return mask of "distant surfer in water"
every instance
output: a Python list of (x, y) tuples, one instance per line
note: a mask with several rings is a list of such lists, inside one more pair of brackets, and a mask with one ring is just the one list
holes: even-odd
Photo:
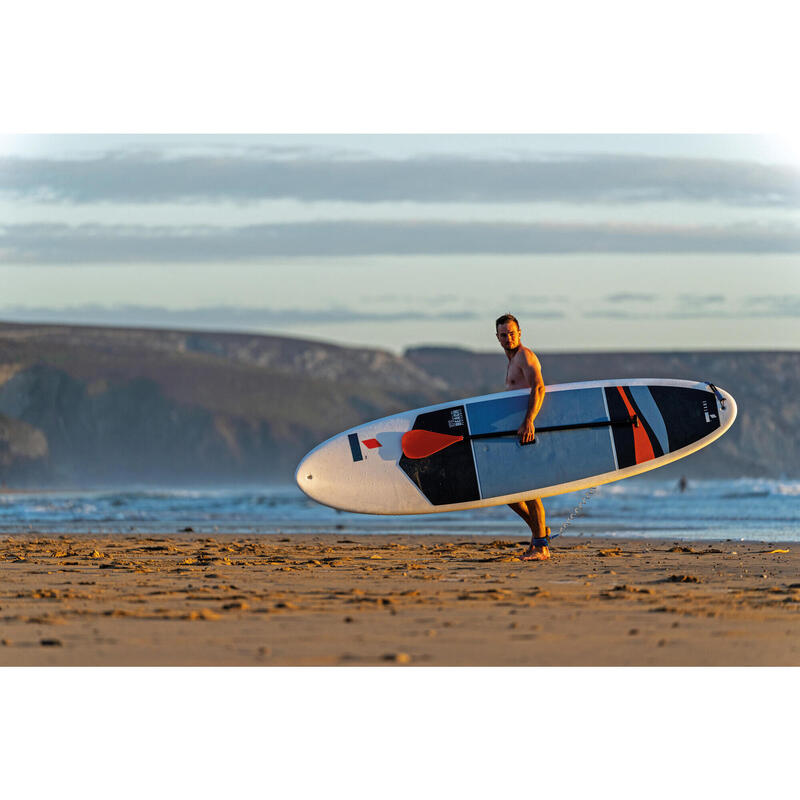
[[(505, 386), (507, 390), (531, 388), (526, 417), (517, 432), (520, 444), (528, 444), (534, 442), (535, 430), (534, 420), (541, 407), (545, 394), (545, 386), (541, 373), (540, 361), (531, 350), (521, 344), (521, 333), (517, 319), (512, 314), (506, 314), (496, 319), (496, 336), (508, 359)], [(544, 561), (550, 558), (549, 545), (549, 529), (545, 524), (545, 513), (543, 504), (539, 497), (531, 500), (518, 502), (509, 504), (510, 508), (523, 519), (530, 529), (532, 536), (529, 548), (520, 556), (522, 560)]]

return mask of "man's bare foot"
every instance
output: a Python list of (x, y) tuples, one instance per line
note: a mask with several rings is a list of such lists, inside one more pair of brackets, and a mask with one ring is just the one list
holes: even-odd
[(519, 556), (520, 560), (525, 561), (543, 561), (551, 558), (548, 546), (544, 546), (542, 547), (529, 547), (524, 553)]

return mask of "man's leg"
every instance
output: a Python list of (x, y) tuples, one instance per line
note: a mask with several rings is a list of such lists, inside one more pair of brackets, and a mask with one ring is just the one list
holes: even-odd
[(550, 558), (549, 548), (546, 543), (548, 532), (545, 523), (545, 513), (543, 503), (538, 497), (529, 501), (525, 501), (509, 504), (510, 508), (525, 521), (531, 531), (532, 537), (530, 547), (520, 557), (524, 560), (546, 560)]

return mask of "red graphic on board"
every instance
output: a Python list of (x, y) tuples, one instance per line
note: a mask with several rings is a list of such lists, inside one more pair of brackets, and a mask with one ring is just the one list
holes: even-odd
[(367, 448), (372, 449), (378, 448), (382, 446), (378, 440), (373, 438), (374, 439), (369, 439), (362, 442)]
[[(637, 427), (633, 426), (635, 459), (637, 464), (654, 459), (655, 455), (652, 444), (644, 427)], [(622, 387), (617, 387), (631, 418), (635, 416), (634, 410), (631, 405)]]

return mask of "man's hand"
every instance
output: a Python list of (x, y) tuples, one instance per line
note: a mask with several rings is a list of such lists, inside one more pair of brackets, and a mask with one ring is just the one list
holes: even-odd
[(535, 438), (535, 428), (534, 421), (526, 419), (516, 432), (519, 438), (519, 443), (523, 445), (533, 443)]

